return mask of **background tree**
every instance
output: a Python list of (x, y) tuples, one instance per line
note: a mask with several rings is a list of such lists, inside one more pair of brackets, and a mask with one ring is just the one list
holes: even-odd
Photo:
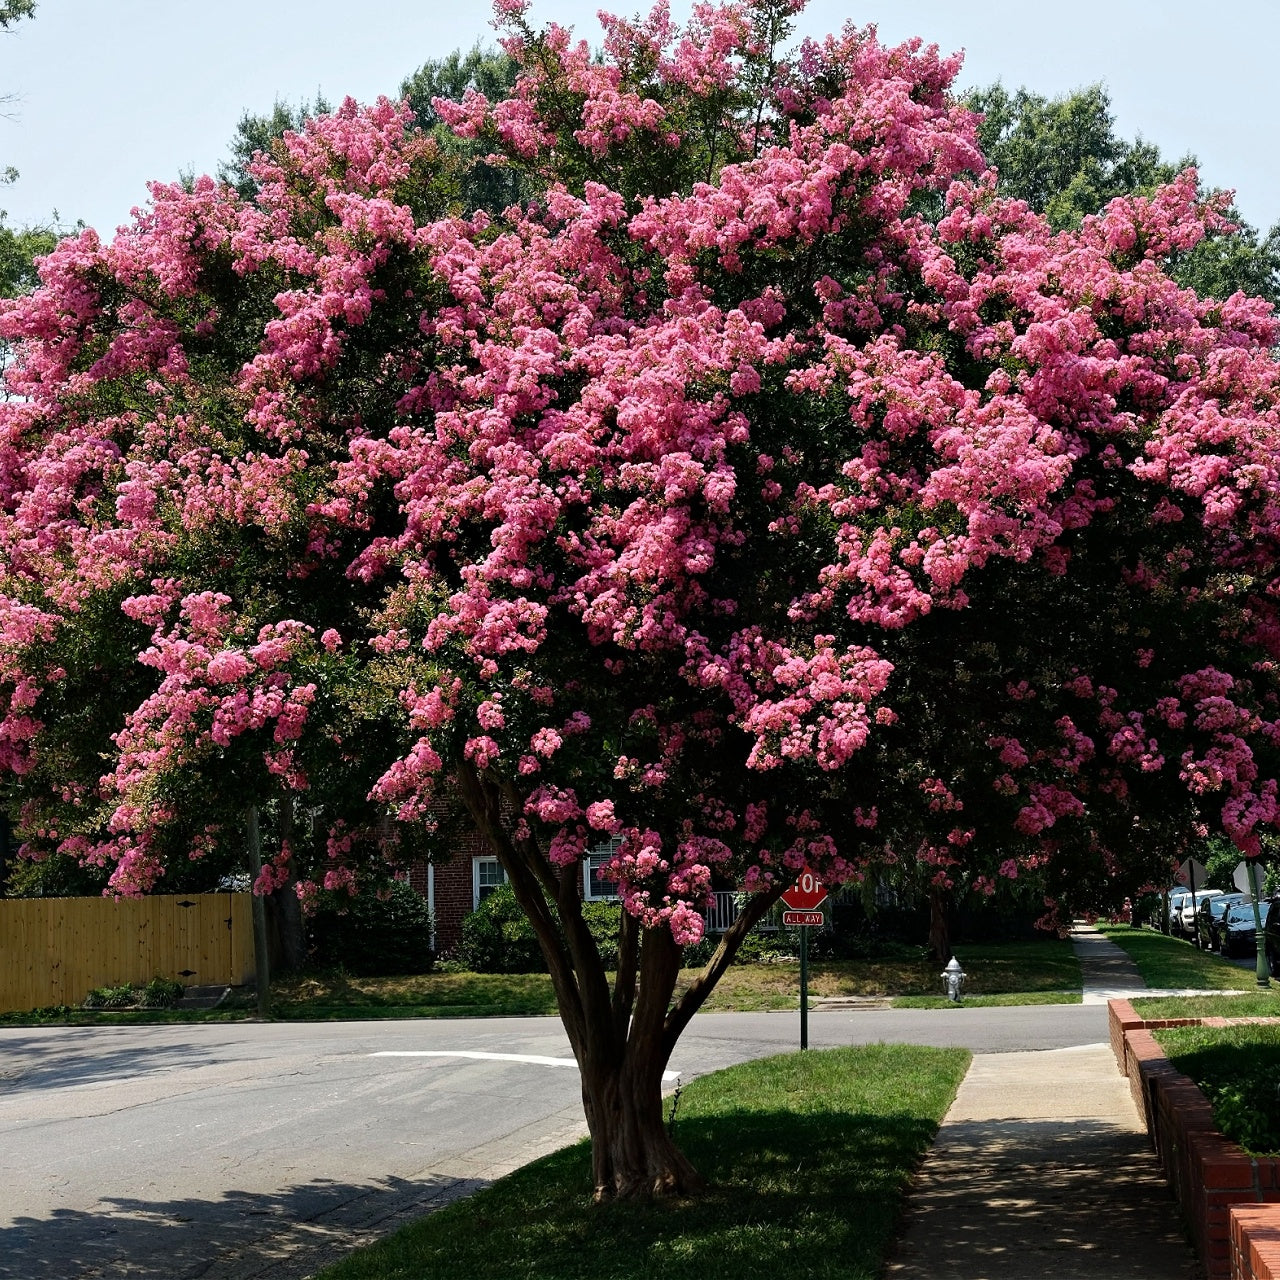
[[(8, 226), (6, 213), (0, 210), (0, 297), (13, 297), (34, 287), (36, 280), (34, 258), (50, 251), (58, 239), (68, 229), (59, 227), (56, 213), (50, 225), (15, 227)], [(0, 30), (9, 31), (15, 23), (33, 16), (36, 8), (35, 0), (0, 0)], [(0, 182), (11, 183), (20, 176), (15, 168), (7, 167)], [(0, 101), (7, 104), (14, 100), (6, 94)]]
[[(538, 197), (501, 213), (456, 213), (468, 153), (443, 147), (387, 101), (310, 120), (253, 163), (251, 199), (209, 180), (153, 188), (152, 208), (108, 246), (86, 231), (41, 264), (42, 288), (4, 310), (0, 335), (19, 346), (0, 419), (0, 754), (31, 858), (58, 851), (109, 866), (118, 891), (145, 892), (175, 863), (236, 840), (243, 805), (296, 800), (322, 817), (282, 833), (257, 889), (297, 876), (311, 896), (382, 884), (405, 854), (430, 844), (441, 804), (460, 803), (492, 845), (540, 942), (581, 1074), (599, 1198), (694, 1192), (700, 1181), (664, 1128), (660, 1078), (676, 1042), (751, 928), (806, 864), (834, 885), (911, 863), (930, 889), (993, 895), (1011, 881), (1046, 898), (1046, 924), (1165, 873), (1185, 840), (1222, 832), (1248, 855), (1278, 821), (1277, 325), (1263, 301), (1198, 299), (1164, 270), (1225, 224), (1222, 199), (1201, 199), (1194, 172), (1061, 232), (984, 181), (974, 118), (948, 95), (959, 63), (915, 43), (889, 50), (858, 28), (782, 56), (792, 0), (698, 8), (690, 24), (606, 18), (603, 61), (561, 29), (533, 30), (517, 0), (504, 0), (505, 50), (521, 67), (509, 97), (434, 101), (441, 122), (518, 171)], [(604, 955), (582, 912), (583, 858), (608, 838), (623, 908), (616, 952)], [(741, 888), (746, 904), (696, 982), (674, 998), (682, 946), (700, 941), (713, 875)]]
[(297, 132), (304, 129), (307, 121), (331, 111), (333, 106), (320, 92), (312, 102), (302, 101), (296, 107), (277, 98), (269, 113), (257, 114), (247, 111), (243, 112), (229, 147), (231, 158), (218, 165), (218, 177), (235, 188), (244, 199), (251, 199), (257, 192), (257, 183), (250, 170), (254, 156), (260, 153), (269, 154), (287, 132)]
[(32, 17), (36, 9), (35, 0), (0, 0), (0, 29), (8, 29), (15, 23), (23, 19)]
[[(1117, 137), (1109, 96), (1099, 83), (1052, 99), (1021, 88), (1010, 94), (1000, 83), (966, 94), (965, 103), (984, 116), (978, 127), (979, 143), (986, 158), (1000, 170), (1002, 194), (1025, 200), (1057, 229), (1076, 228), (1085, 216), (1097, 214), (1115, 197), (1150, 194), (1196, 162), (1190, 155), (1170, 164), (1155, 145), (1140, 138), (1130, 141)], [(1204, 296), (1225, 299), (1238, 290), (1280, 306), (1280, 223), (1262, 235), (1231, 209), (1227, 216), (1236, 229), (1211, 232), (1193, 248), (1176, 254), (1168, 263), (1171, 276)]]

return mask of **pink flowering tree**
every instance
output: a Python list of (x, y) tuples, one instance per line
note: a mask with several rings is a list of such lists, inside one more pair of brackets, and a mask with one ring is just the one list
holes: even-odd
[[(347, 104), (255, 162), (253, 201), (208, 181), (153, 189), (151, 207), (108, 245), (86, 232), (43, 261), (41, 290), (4, 312), (0, 333), (18, 351), (0, 421), (0, 750), (31, 854), (54, 849), (114, 865), (118, 890), (145, 891), (171, 863), (229, 835), (193, 816), (287, 795), (321, 815), (315, 841), (285, 841), (265, 874), (343, 892), (385, 875), (456, 803), (489, 840), (540, 940), (581, 1075), (598, 1198), (689, 1193), (700, 1181), (662, 1126), (661, 1076), (679, 1036), (752, 928), (806, 865), (831, 884), (897, 877), (943, 897), (1030, 883), (1047, 898), (1047, 920), (1158, 875), (1197, 832), (1225, 833), (1248, 855), (1277, 823), (1276, 325), (1267, 306), (1241, 296), (1210, 303), (1175, 285), (1163, 268), (1224, 222), (1219, 205), (1197, 201), (1195, 173), (1057, 235), (1023, 204), (1003, 199), (975, 144), (975, 119), (947, 96), (959, 62), (917, 42), (890, 49), (857, 28), (783, 54), (791, 2), (698, 4), (688, 25), (606, 18), (602, 61), (562, 29), (533, 30), (519, 0), (501, 0), (506, 49), (522, 66), (511, 97), (435, 103), (440, 118), (539, 196), (497, 219), (456, 206), (458, 156), (414, 132), (403, 108)], [(583, 860), (607, 841), (624, 911), (617, 955), (601, 956), (581, 916)], [(745, 905), (701, 974), (676, 997), (682, 946), (699, 941), (713, 884), (739, 888)]]

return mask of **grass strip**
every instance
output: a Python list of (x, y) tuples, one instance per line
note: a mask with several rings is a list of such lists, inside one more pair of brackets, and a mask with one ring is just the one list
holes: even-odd
[(1280, 988), (1273, 986), (1264, 990), (1256, 989), (1233, 994), (1166, 997), (1142, 997), (1132, 1000), (1135, 1010), (1143, 1017), (1149, 1019), (1223, 1017), (1280, 1017)]
[(897, 1228), (902, 1193), (968, 1067), (967, 1051), (876, 1045), (788, 1055), (749, 1063), (694, 1080), (681, 1092), (674, 1137), (712, 1186), (704, 1199), (644, 1205), (591, 1206), (589, 1146), (582, 1142), (533, 1163), (466, 1200), (434, 1213), (321, 1273), (320, 1280), (503, 1280), (534, 1276), (544, 1280), (871, 1280), (879, 1275)]
[[(555, 1015), (557, 1010), (550, 978), (545, 974), (488, 974), (435, 972), (424, 975), (362, 978), (335, 972), (282, 976), (272, 983), (272, 1014), (280, 1020), (336, 1020)], [(1030, 942), (1000, 942), (956, 946), (957, 954), (968, 975), (966, 1004), (1079, 1002), (1080, 969), (1068, 941), (1048, 938)], [(940, 967), (917, 948), (896, 947), (893, 955), (865, 960), (817, 961), (810, 965), (810, 998), (906, 998), (915, 1007), (942, 1007)], [(730, 965), (704, 1008), (712, 1013), (797, 1009), (799, 998), (799, 961)], [(217, 1010), (101, 1011), (62, 1007), (0, 1016), (0, 1026), (126, 1024), (233, 1020), (253, 1017), (257, 1008), (252, 990), (233, 991)], [(677, 996), (701, 971), (688, 968), (680, 974)]]
[(971, 996), (967, 992), (959, 1003), (953, 1002), (942, 996), (907, 996), (892, 998), (892, 1008), (941, 1009), (957, 1009), (979, 1007), (1002, 1007), (1036, 1005), (1080, 1004), (1082, 997), (1080, 991), (1072, 992), (1045, 991)]
[(1217, 1028), (1199, 1026), (1158, 1029), (1153, 1034), (1177, 1070), (1193, 1079), (1212, 1104), (1215, 1123), (1221, 1132), (1253, 1155), (1280, 1155), (1280, 1110), (1277, 1106), (1277, 1081), (1280, 1077), (1280, 1025), (1252, 1025)]
[(1135, 929), (1125, 925), (1113, 926), (1099, 924), (1098, 928), (1104, 935), (1127, 952), (1150, 988), (1178, 988), (1212, 990), (1246, 990), (1257, 987), (1253, 972), (1239, 968), (1215, 954), (1199, 950), (1192, 943), (1164, 935), (1149, 928)]

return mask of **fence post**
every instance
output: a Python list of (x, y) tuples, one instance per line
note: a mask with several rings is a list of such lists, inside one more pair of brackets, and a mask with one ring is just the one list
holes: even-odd
[(250, 806), (247, 813), (248, 854), (252, 879), (251, 900), (254, 939), (255, 973), (258, 1016), (265, 1019), (270, 1016), (270, 1004), (267, 935), (264, 898), (255, 890), (262, 868), (260, 837), (257, 806)]

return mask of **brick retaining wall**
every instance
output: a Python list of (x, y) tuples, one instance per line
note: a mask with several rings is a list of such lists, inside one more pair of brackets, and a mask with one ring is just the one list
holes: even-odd
[(1190, 1079), (1175, 1070), (1151, 1032), (1162, 1027), (1193, 1025), (1226, 1025), (1275, 1019), (1178, 1019), (1143, 1021), (1128, 1000), (1109, 1000), (1111, 1044), (1122, 1073), (1127, 1076), (1137, 1109), (1143, 1115), (1158, 1158), (1183, 1212), (1210, 1280), (1280, 1280), (1280, 1158), (1251, 1157), (1215, 1129), (1210, 1102)]
[(1266, 1206), (1234, 1205), (1230, 1210), (1231, 1280), (1280, 1280), (1280, 1214)]

